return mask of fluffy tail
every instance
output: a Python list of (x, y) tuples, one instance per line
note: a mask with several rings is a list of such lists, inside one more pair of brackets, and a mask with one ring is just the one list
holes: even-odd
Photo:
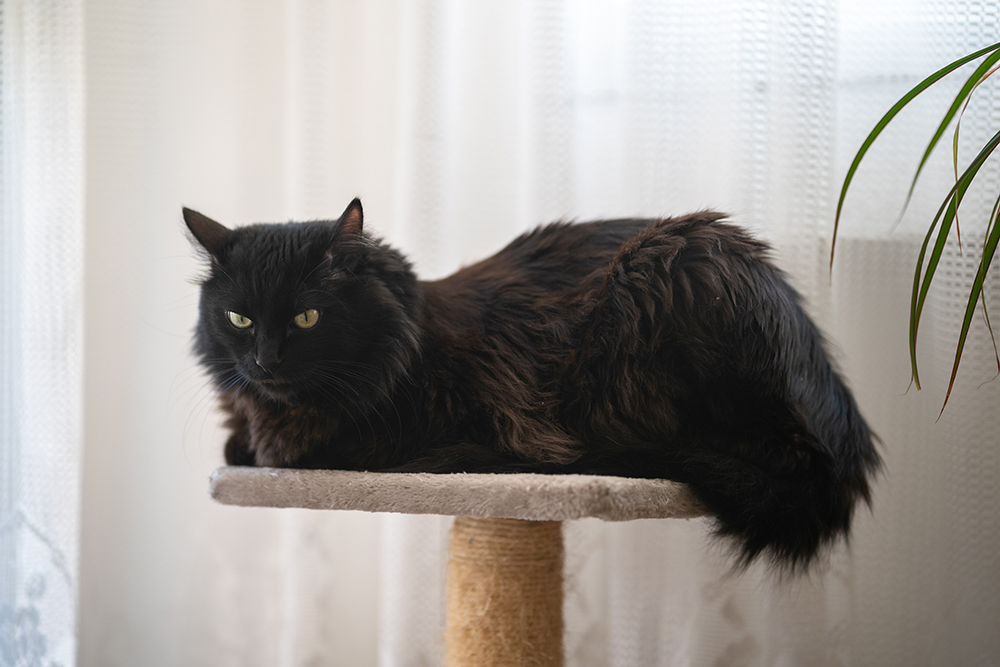
[[(807, 568), (824, 549), (839, 538), (847, 539), (858, 500), (871, 504), (869, 478), (881, 465), (869, 431), (850, 396), (845, 393), (845, 409), (820, 415), (790, 414), (790, 421), (776, 422), (766, 429), (758, 422), (749, 422), (751, 433), (723, 432), (711, 429), (680, 436), (688, 444), (669, 468), (675, 471), (676, 478), (689, 482), (696, 493), (717, 517), (716, 534), (733, 540), (739, 566), (745, 566), (762, 556), (781, 569), (796, 571)], [(816, 436), (816, 416), (828, 419), (828, 425), (838, 427), (839, 433)]]
[(735, 540), (738, 562), (744, 566), (762, 556), (782, 568), (796, 570), (807, 566), (834, 540), (847, 537), (858, 500), (870, 502), (869, 479), (881, 465), (872, 436), (853, 399), (828, 358), (822, 337), (800, 306), (798, 296), (767, 258), (768, 248), (738, 228), (720, 221), (721, 214), (703, 213), (676, 219), (659, 220), (623, 246), (593, 300), (593, 309), (571, 367), (572, 418), (589, 440), (603, 443), (597, 458), (619, 474), (666, 477), (687, 483), (717, 516), (717, 534)]

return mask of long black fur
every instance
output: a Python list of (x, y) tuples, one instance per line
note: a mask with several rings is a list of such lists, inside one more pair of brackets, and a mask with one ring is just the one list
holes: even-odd
[[(659, 221), (632, 219), (548, 225), (521, 236), (495, 255), (439, 281), (419, 282), (402, 254), (364, 233), (361, 204), (355, 199), (338, 221), (257, 225), (232, 230), (185, 208), (187, 226), (209, 258), (194, 346), (215, 382), (232, 432), (225, 449), (229, 464), (387, 471), (588, 473), (672, 479), (687, 483), (718, 517), (717, 534), (735, 539), (740, 565), (764, 555), (786, 570), (805, 567), (833, 540), (847, 536), (857, 501), (870, 502), (869, 480), (881, 464), (872, 436), (851, 395), (829, 361), (822, 337), (801, 308), (799, 297), (768, 259), (768, 247), (711, 211)], [(299, 329), (292, 318), (311, 308), (321, 313), (315, 328)], [(252, 326), (240, 330), (228, 321), (228, 310), (252, 319)]]

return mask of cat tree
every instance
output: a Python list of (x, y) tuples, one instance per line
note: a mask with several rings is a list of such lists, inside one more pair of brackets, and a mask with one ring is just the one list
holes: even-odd
[(240, 467), (222, 467), (211, 476), (210, 491), (214, 500), (231, 505), (447, 515), (456, 515), (450, 542), (447, 585), (447, 615), (444, 645), (446, 667), (481, 667), (505, 665), (559, 666), (563, 664), (562, 574), (564, 560), (561, 521), (592, 517), (614, 522), (645, 518), (695, 518), (708, 513), (685, 485), (663, 480), (577, 475), (378, 473)]

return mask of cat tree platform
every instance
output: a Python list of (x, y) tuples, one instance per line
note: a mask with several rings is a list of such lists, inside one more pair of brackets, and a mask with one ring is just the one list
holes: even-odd
[(563, 665), (562, 575), (563, 565), (562, 521), (590, 517), (611, 521), (658, 518), (693, 518), (707, 515), (707, 511), (685, 485), (665, 480), (579, 475), (376, 473), (347, 471), (222, 467), (212, 474), (209, 491), (216, 501), (230, 505), (446, 515), (456, 516), (451, 538), (448, 567), (445, 666), (480, 667), (506, 665)]

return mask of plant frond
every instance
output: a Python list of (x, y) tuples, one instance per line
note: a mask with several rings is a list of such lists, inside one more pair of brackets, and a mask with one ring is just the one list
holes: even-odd
[[(919, 323), (925, 301), (952, 226), (956, 219), (958, 210), (966, 193), (985, 162), (1000, 145), (1000, 131), (998, 131), (984, 146), (950, 190), (934, 219), (922, 246), (916, 269), (911, 300), (910, 338), (911, 367), (916, 387), (920, 389), (916, 358), (916, 346)], [(935, 243), (928, 258), (926, 270), (920, 278), (928, 242), (939, 220), (941, 224)], [(989, 263), (984, 267), (983, 276), (988, 271)], [(976, 302), (973, 298), (973, 311)], [(961, 343), (964, 347), (964, 336)]]
[[(830, 256), (830, 270), (832, 271), (836, 243), (843, 206), (849, 187), (861, 162), (873, 143), (898, 113), (917, 96), (958, 68), (985, 55), (1000, 56), (1000, 42), (963, 57), (947, 65), (923, 80), (896, 102), (875, 126), (866, 138), (851, 163), (841, 189), (836, 211)], [(932, 141), (925, 155), (932, 151), (940, 137), (938, 134)], [(951, 119), (939, 129), (942, 134)], [(1000, 62), (1000, 58), (993, 63)]]

